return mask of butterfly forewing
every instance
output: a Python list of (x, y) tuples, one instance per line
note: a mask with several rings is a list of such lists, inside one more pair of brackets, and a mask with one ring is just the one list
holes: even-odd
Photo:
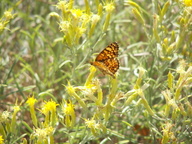
[(112, 43), (106, 47), (103, 51), (102, 50), (98, 56), (97, 56), (95, 61), (103, 61), (107, 59), (109, 59), (116, 58), (118, 55), (118, 51), (119, 47), (117, 43), (115, 42)]

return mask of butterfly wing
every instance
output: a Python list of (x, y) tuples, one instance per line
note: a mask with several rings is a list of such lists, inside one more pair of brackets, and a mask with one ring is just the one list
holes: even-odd
[(95, 61), (96, 61), (102, 62), (108, 59), (112, 59), (117, 57), (118, 55), (118, 51), (119, 47), (117, 43), (115, 42), (112, 43), (106, 47), (103, 51), (102, 50), (96, 58)]
[(103, 71), (103, 74), (107, 74), (111, 75), (115, 80), (115, 74), (119, 68), (119, 62), (117, 58), (118, 56), (118, 51), (119, 47), (117, 43), (115, 42), (107, 46), (104, 50), (100, 52), (98, 56), (96, 58), (94, 62), (91, 62), (91, 64), (98, 68), (102, 73)]
[(119, 68), (119, 63), (118, 59), (114, 58), (115, 59), (108, 59), (102, 62), (104, 63), (104, 64), (107, 68), (109, 72), (110, 73), (115, 74)]

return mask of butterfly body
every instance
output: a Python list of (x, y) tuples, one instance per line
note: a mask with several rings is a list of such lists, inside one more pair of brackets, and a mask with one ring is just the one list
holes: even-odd
[(117, 58), (118, 56), (118, 51), (119, 47), (117, 43), (115, 42), (114, 42), (109, 45), (102, 51), (99, 54), (96, 58), (94, 62), (91, 62), (91, 66), (92, 65), (96, 67), (104, 74), (108, 74), (114, 78), (115, 80), (115, 74), (119, 68), (119, 62)]

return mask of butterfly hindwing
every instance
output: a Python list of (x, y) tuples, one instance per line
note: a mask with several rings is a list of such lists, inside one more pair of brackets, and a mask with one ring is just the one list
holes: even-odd
[(116, 59), (106, 59), (108, 60), (104, 61), (105, 65), (111, 73), (115, 74), (119, 68), (119, 61)]

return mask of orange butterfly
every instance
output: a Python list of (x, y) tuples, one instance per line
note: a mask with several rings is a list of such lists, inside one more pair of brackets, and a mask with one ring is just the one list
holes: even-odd
[(119, 68), (119, 62), (117, 58), (118, 57), (118, 53), (119, 47), (117, 43), (115, 42), (114, 42), (109, 45), (102, 51), (99, 54), (96, 58), (94, 62), (90, 62), (90, 64), (96, 67), (105, 75), (105, 74), (109, 74), (111, 76), (115, 79), (115, 74)]

